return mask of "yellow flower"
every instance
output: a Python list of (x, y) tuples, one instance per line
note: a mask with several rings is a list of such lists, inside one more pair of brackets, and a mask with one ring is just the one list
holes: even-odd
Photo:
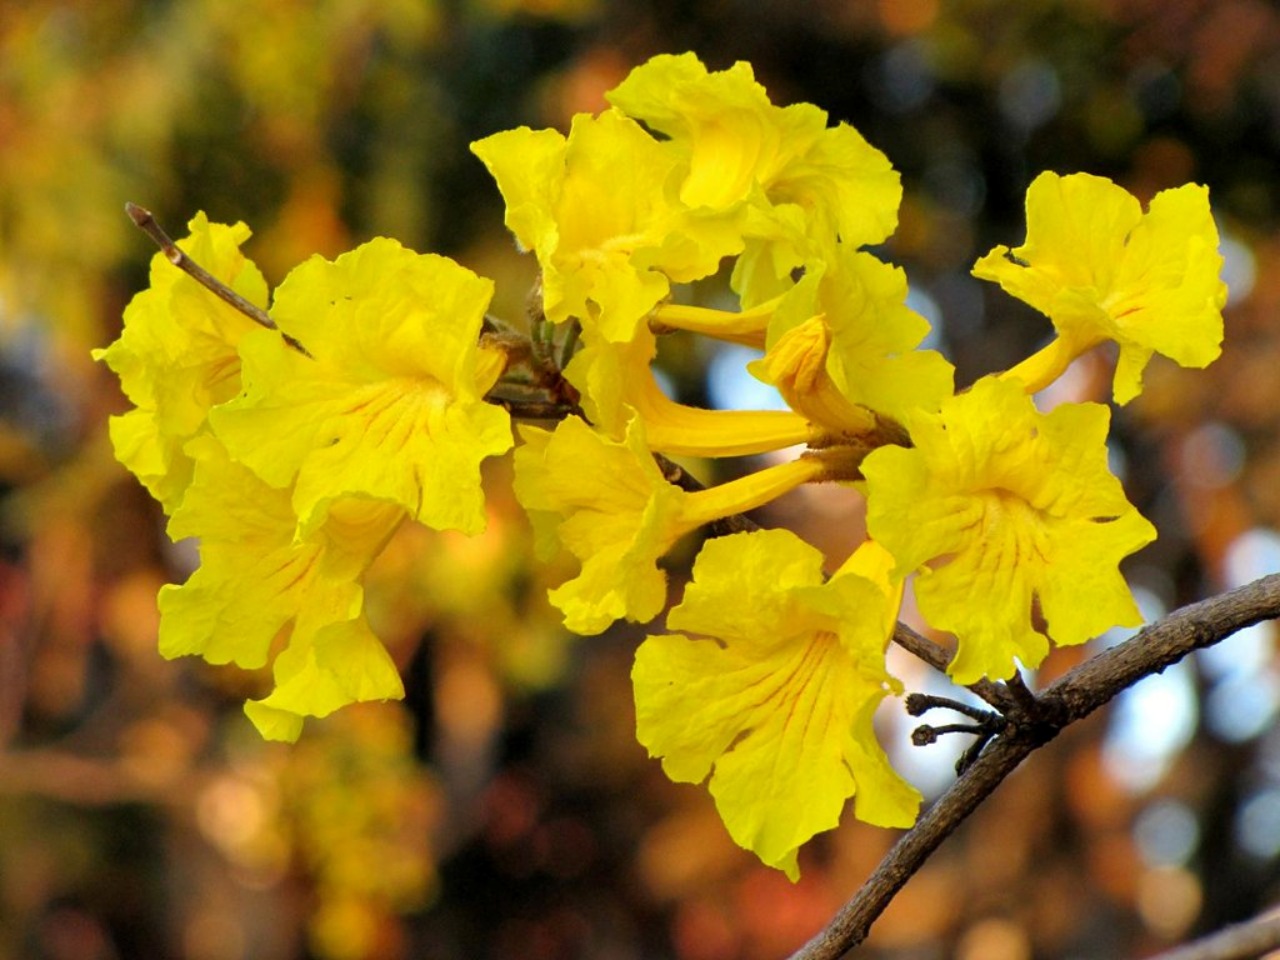
[(700, 553), (682, 603), (669, 613), (668, 626), (686, 633), (648, 637), (638, 649), (633, 674), (638, 738), (674, 782), (699, 783), (711, 773), (710, 791), (733, 839), (794, 880), (798, 878), (797, 849), (815, 834), (835, 827), (848, 797), (854, 796), (858, 818), (880, 826), (905, 827), (913, 823), (921, 796), (892, 770), (874, 735), (872, 715), (885, 694), (901, 688), (885, 671), (884, 654), (895, 620), (902, 587), (889, 584), (893, 559), (872, 541), (865, 544), (828, 583), (823, 581), (821, 553), (787, 531), (764, 531), (709, 540)]
[(273, 662), (274, 689), (264, 699), (247, 701), (243, 710), (265, 739), (292, 742), (298, 740), (305, 717), (323, 717), (352, 703), (404, 698), (403, 685), (394, 663), (363, 617), (330, 624), (311, 634), (296, 634)]
[(586, 347), (578, 352), (565, 370), (566, 378), (580, 391), (584, 410), (594, 425), (617, 440), (623, 438), (632, 415), (642, 418), (649, 449), (672, 455), (722, 457), (757, 454), (807, 442), (814, 433), (804, 418), (787, 411), (706, 410), (678, 403), (665, 396), (652, 373), (651, 364), (656, 352), (656, 336), (643, 324), (631, 342), (617, 345), (585, 331)]
[(575, 317), (610, 341), (626, 342), (633, 338), (637, 325), (669, 291), (670, 281), (687, 282), (715, 273), (722, 258), (741, 249), (741, 238), (730, 225), (710, 221), (697, 226), (685, 207), (668, 194), (667, 183), (680, 160), (680, 154), (616, 110), (596, 116), (576, 115), (567, 139), (557, 131), (522, 128), (498, 133), (472, 144), (472, 150), (493, 174), (506, 203), (506, 223), (523, 247), (536, 253), (541, 270), (545, 317), (556, 324)]
[(1219, 355), (1227, 290), (1220, 278), (1219, 240), (1204, 187), (1192, 184), (1157, 193), (1145, 215), (1137, 199), (1107, 179), (1083, 174), (1064, 177), (1047, 171), (1036, 178), (1027, 192), (1027, 242), (1014, 250), (999, 245), (975, 265), (974, 275), (1000, 284), (1008, 292), (1049, 316), (1058, 333), (1051, 345), (1004, 375), (1022, 380), (1031, 393), (1054, 381), (1074, 358), (1104, 340), (1116, 340), (1120, 349), (1113, 387), (1115, 400), (1123, 405), (1141, 392), (1143, 369), (1156, 351), (1185, 367), (1204, 367)]
[[(107, 348), (94, 351), (95, 359), (103, 360), (120, 378), (122, 390), (137, 409), (110, 419), (110, 434), (117, 457), (171, 514), (191, 481), (193, 462), (182, 450), (185, 443), (204, 430), (209, 408), (234, 396), (240, 390), (238, 343), (247, 333), (258, 329), (252, 321), (212, 294), (157, 252), (151, 262), (150, 288), (136, 295), (125, 310), (122, 336)], [(251, 235), (248, 226), (212, 224), (202, 212), (189, 221), (190, 235), (177, 245), (215, 277), (258, 306), (266, 306), (268, 289), (260, 271), (238, 248)]]
[(816, 256), (821, 259), (838, 238), (850, 247), (879, 243), (895, 230), (901, 193), (899, 177), (883, 153), (868, 144), (854, 128), (843, 123), (828, 129), (826, 112), (810, 104), (775, 107), (746, 62), (739, 62), (727, 70), (710, 73), (694, 54), (656, 56), (633, 72), (606, 97), (614, 106), (665, 135), (687, 155), (688, 173), (680, 185), (680, 199), (691, 208), (738, 215), (749, 242), (734, 271), (734, 285), (748, 307), (773, 297), (790, 286), (790, 271)]
[(960, 645), (948, 672), (957, 683), (968, 684), (984, 676), (1006, 679), (1015, 670), (1014, 657), (1034, 669), (1048, 652), (1048, 641), (1033, 620), (1038, 609), (1055, 644), (1079, 644), (1115, 625), (1136, 626), (1142, 619), (1117, 564), (1156, 537), (1154, 527), (1127, 501), (1119, 482), (1108, 470), (1106, 444), (1110, 410), (1099, 404), (1063, 404), (1047, 415), (1039, 413), (1018, 382), (987, 377), (968, 392), (947, 400), (938, 414), (914, 413), (907, 420), (914, 448), (885, 446), (868, 454), (861, 467), (867, 481), (868, 529), (897, 559), (899, 573), (920, 572), (914, 588), (921, 612), (932, 626), (955, 633)]
[(915, 349), (929, 331), (928, 321), (906, 306), (907, 285), (904, 272), (865, 253), (838, 246), (829, 264), (816, 264), (777, 305), (770, 325), (766, 356), (749, 367), (762, 381), (778, 386), (792, 408), (807, 415), (815, 423), (837, 432), (861, 433), (867, 429), (868, 408), (899, 421), (914, 409), (936, 410), (944, 397), (952, 393), (953, 366), (936, 351)]
[(288, 635), (288, 647), (275, 658), (277, 689), (265, 702), (288, 711), (293, 720), (249, 710), (266, 737), (295, 740), (303, 715), (322, 716), (348, 702), (401, 696), (400, 680), (390, 658), (364, 622), (361, 577), (406, 515), (402, 507), (370, 500), (347, 500), (332, 505), (325, 523), (304, 537), (295, 537), (296, 522), (288, 490), (270, 488), (246, 468), (230, 461), (221, 445), (206, 433), (188, 445), (196, 464), (191, 487), (169, 522), (170, 537), (199, 537), (201, 564), (185, 584), (160, 589), (160, 652), (167, 658), (196, 654), (215, 664), (232, 662), (248, 670), (265, 665), (278, 635)]
[(775, 341), (764, 357), (748, 364), (748, 370), (759, 379), (777, 388), (790, 407), (816, 426), (834, 433), (849, 436), (866, 435), (875, 429), (876, 419), (873, 411), (850, 400), (837, 386), (827, 370), (832, 344), (831, 331), (821, 316), (814, 316), (787, 331)]
[(534, 427), (520, 427), (521, 445), (515, 453), (515, 493), (533, 521), (543, 553), (558, 540), (582, 563), (581, 574), (548, 594), (552, 604), (564, 613), (567, 628), (579, 634), (598, 634), (620, 617), (643, 623), (658, 615), (666, 602), (666, 579), (656, 562), (684, 535), (711, 521), (758, 507), (805, 482), (822, 477), (825, 467), (816, 459), (804, 458), (775, 466), (705, 491), (689, 493), (666, 481), (646, 444), (642, 419), (633, 416), (623, 440), (613, 440), (594, 431), (578, 417), (563, 420), (553, 433)]
[(505, 354), (477, 343), (493, 284), (443, 257), (417, 254), (380, 237), (331, 262), (315, 257), (294, 269), (278, 290), (272, 315), (281, 330), (305, 345), (310, 357), (286, 347), (280, 337), (266, 332), (242, 340), (244, 395), (216, 409), (210, 417), (215, 431), (231, 454), (274, 488), (294, 484), (292, 504), (304, 534), (324, 521), (330, 502), (349, 496), (374, 498), (401, 505), (418, 521), (435, 528), (477, 533), (485, 524), (479, 463), (510, 448), (512, 441), (507, 413), (482, 399), (504, 370)]

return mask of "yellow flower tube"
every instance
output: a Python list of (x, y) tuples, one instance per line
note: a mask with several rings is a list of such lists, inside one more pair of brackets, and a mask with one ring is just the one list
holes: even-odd
[(777, 387), (790, 406), (814, 423), (837, 434), (866, 435), (876, 428), (876, 415), (868, 408), (851, 403), (837, 387), (827, 371), (827, 359), (831, 343), (830, 331), (820, 314), (786, 332), (771, 348), (764, 358), (749, 364), (749, 370), (761, 380)]
[(790, 411), (705, 410), (674, 402), (661, 390), (650, 367), (656, 352), (656, 336), (648, 329), (641, 326), (634, 341), (618, 345), (584, 331), (587, 346), (576, 355), (564, 372), (568, 380), (580, 391), (583, 406), (592, 423), (616, 439), (622, 438), (633, 415), (642, 418), (649, 449), (678, 456), (721, 457), (752, 455), (810, 442), (815, 432), (805, 417)]
[(828, 479), (829, 471), (821, 456), (806, 456), (771, 466), (736, 479), (704, 490), (686, 494), (685, 504), (680, 514), (681, 535), (716, 520), (753, 510), (768, 503), (806, 483)]
[(659, 304), (650, 315), (651, 324), (694, 333), (763, 350), (766, 344), (767, 331), (777, 306), (783, 299), (784, 294), (749, 309), (737, 311), (726, 311), (712, 308), (670, 303)]
[(666, 577), (656, 563), (682, 536), (712, 521), (759, 507), (804, 483), (825, 478), (829, 469), (819, 457), (803, 457), (700, 492), (689, 493), (667, 481), (647, 446), (642, 419), (633, 416), (623, 440), (615, 440), (591, 429), (583, 420), (571, 416), (552, 432), (529, 426), (519, 428), (523, 444), (515, 451), (515, 494), (529, 514), (544, 550), (558, 541), (583, 563), (579, 575), (549, 593), (550, 602), (564, 613), (566, 627), (579, 634), (598, 634), (619, 618), (644, 623), (658, 615), (666, 604)]

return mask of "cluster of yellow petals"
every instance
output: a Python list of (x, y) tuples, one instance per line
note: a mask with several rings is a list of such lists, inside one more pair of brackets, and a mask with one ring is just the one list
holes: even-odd
[[(257, 328), (246, 316), (215, 297), (158, 253), (152, 258), (149, 288), (135, 296), (126, 309), (121, 337), (107, 348), (93, 352), (96, 359), (104, 361), (119, 377), (122, 390), (136, 409), (111, 419), (110, 433), (117, 457), (170, 513), (177, 506), (191, 481), (194, 463), (184, 450), (185, 444), (206, 429), (208, 409), (235, 396), (240, 391), (240, 365), (237, 347), (242, 338)], [(258, 269), (238, 248), (251, 236), (248, 226), (211, 224), (202, 212), (189, 222), (190, 234), (178, 246), (220, 281), (257, 307), (267, 306), (267, 283)]]
[[(597, 634), (620, 620), (649, 623), (667, 608), (669, 585), (659, 562), (683, 536), (811, 482), (853, 481), (866, 496), (869, 539), (828, 579), (819, 553), (790, 533), (772, 530), (708, 540), (665, 633), (643, 641), (633, 671), (639, 738), (674, 780), (708, 784), (733, 839), (795, 879), (800, 845), (836, 824), (849, 798), (859, 819), (891, 827), (911, 824), (920, 796), (891, 769), (871, 724), (878, 703), (899, 689), (883, 658), (909, 576), (924, 620), (958, 639), (949, 674), (961, 685), (1039, 665), (1052, 643), (1073, 644), (1141, 619), (1118, 564), (1156, 536), (1107, 467), (1108, 408), (1082, 402), (1041, 413), (1031, 397), (1103, 340), (1119, 344), (1113, 396), (1122, 404), (1140, 392), (1142, 371), (1154, 352), (1199, 367), (1218, 355), (1226, 293), (1206, 189), (1190, 185), (1156, 195), (1145, 213), (1136, 197), (1098, 176), (1042, 174), (1028, 189), (1026, 243), (992, 250), (973, 270), (1048, 315), (1058, 335), (1042, 352), (957, 394), (950, 362), (925, 344), (930, 324), (908, 305), (906, 273), (862, 249), (892, 234), (902, 193), (897, 171), (853, 128), (811, 105), (774, 106), (745, 62), (715, 73), (686, 53), (650, 59), (608, 95), (608, 110), (574, 118), (569, 131), (509, 129), (472, 144), (505, 198), (507, 226), (540, 266), (539, 329), (559, 328), (577, 349), (562, 371), (586, 415), (519, 429), (515, 489), (546, 552), (564, 547), (581, 569), (549, 595), (571, 631)], [(200, 538), (201, 566), (185, 584), (161, 591), (161, 652), (273, 669), (274, 688), (245, 709), (266, 737), (296, 739), (304, 717), (402, 692), (394, 664), (365, 621), (362, 575), (402, 522), (479, 533), (485, 520), (480, 464), (513, 446), (508, 412), (488, 399), (510, 359), (480, 335), (493, 284), (450, 261), (377, 239), (331, 262), (316, 257), (296, 268), (277, 290), (269, 313), (278, 330), (260, 329), (157, 256), (150, 287), (129, 305), (121, 340), (101, 352), (136, 408), (111, 423), (117, 454), (166, 508), (171, 536)], [(665, 395), (652, 369), (659, 335), (672, 329), (760, 349), (749, 371), (779, 391), (789, 411), (718, 411), (685, 406)], [(267, 285), (238, 249), (249, 231), (194, 219), (183, 247), (223, 283), (265, 308)], [(807, 443), (811, 450), (707, 490), (677, 483), (667, 456), (725, 457), (759, 454)], [(675, 288), (714, 275), (730, 259), (739, 309), (724, 311), (672, 301)]]
[[(391, 240), (377, 239), (331, 262), (316, 257), (295, 269), (277, 290), (270, 315), (279, 330), (264, 329), (204, 289), (159, 253), (153, 262), (152, 285), (129, 306), (121, 339), (96, 355), (112, 366), (136, 409), (112, 420), (111, 433), (118, 457), (152, 490), (169, 515), (169, 536), (198, 538), (201, 563), (185, 584), (161, 590), (161, 653), (171, 657), (193, 654), (250, 669), (272, 662), (274, 686), (265, 698), (245, 705), (250, 718), (266, 738), (296, 740), (306, 716), (324, 716), (347, 703), (400, 697), (403, 691), (395, 665), (364, 619), (362, 576), (406, 517), (439, 528), (479, 532), (485, 524), (479, 462), (510, 449), (512, 439), (507, 412), (483, 401), (507, 362), (504, 354), (478, 343), (492, 284), (444, 258), (410, 252)], [(191, 236), (178, 244), (216, 278), (264, 308), (267, 285), (238, 249), (249, 230), (210, 223), (202, 214), (191, 222)]]
[(273, 489), (245, 467), (232, 461), (217, 440), (207, 434), (188, 447), (197, 460), (193, 485), (170, 519), (168, 531), (173, 538), (199, 537), (201, 564), (185, 583), (160, 590), (160, 651), (167, 657), (199, 654), (212, 663), (234, 663), (249, 670), (265, 665), (281, 632), (287, 628), (288, 645), (273, 658), (274, 688), (266, 698), (246, 704), (246, 713), (269, 739), (296, 740), (305, 716), (323, 716), (348, 703), (401, 697), (403, 690), (396, 667), (364, 619), (361, 576), (404, 519), (406, 511), (392, 503), (350, 498), (335, 505), (322, 526), (299, 537), (289, 489)]
[[(618, 619), (652, 620), (668, 602), (658, 558), (693, 527), (692, 495), (669, 484), (649, 453), (716, 457), (758, 453), (801, 442), (826, 451), (850, 447), (848, 479), (865, 479), (871, 546), (888, 558), (897, 589), (914, 573), (920, 611), (931, 626), (959, 638), (950, 673), (961, 684), (1040, 664), (1051, 642), (1073, 645), (1139, 616), (1117, 564), (1155, 537), (1106, 466), (1107, 410), (1094, 404), (1069, 404), (1042, 415), (1030, 397), (1103, 339), (1120, 344), (1115, 397), (1123, 403), (1139, 391), (1141, 370), (1154, 351), (1199, 367), (1217, 355), (1224, 298), (1216, 234), (1203, 188), (1190, 186), (1156, 196), (1147, 214), (1125, 190), (1098, 177), (1042, 175), (1028, 191), (1028, 242), (1015, 250), (996, 248), (974, 271), (1045, 311), (1058, 329), (1058, 340), (1027, 362), (956, 395), (951, 363), (923, 345), (930, 324), (907, 305), (906, 275), (860, 247), (884, 240), (894, 229), (901, 192), (896, 171), (859, 133), (810, 105), (774, 106), (745, 62), (715, 73), (687, 54), (653, 58), (607, 95), (612, 110), (575, 120), (568, 138), (550, 131), (509, 131), (475, 145), (507, 200), (507, 224), (542, 267), (545, 316), (554, 323), (577, 322), (584, 344), (566, 370), (590, 422), (567, 420), (555, 432), (525, 429), (517, 456), (517, 493), (550, 544), (558, 541), (580, 560), (582, 573), (550, 594), (571, 630), (596, 633)], [(755, 610), (750, 597), (775, 590), (787, 547), (762, 538), (759, 585), (750, 581), (755, 545), (711, 540), (699, 556), (694, 582), (668, 622), (715, 640), (651, 637), (641, 648), (634, 677), (641, 738), (675, 779), (699, 781), (714, 768), (710, 786), (731, 833), (765, 860), (794, 874), (798, 844), (833, 823), (855, 780), (880, 768), (868, 715), (857, 721), (856, 694), (833, 726), (813, 726), (829, 764), (850, 730), (864, 752), (831, 776), (832, 793), (804, 795), (778, 773), (809, 749), (778, 732), (807, 694), (757, 696), (747, 714), (736, 684), (781, 692), (802, 675), (818, 697), (839, 648), (836, 625), (813, 633), (828, 640), (781, 643), (805, 618), (791, 599), (786, 622)], [(673, 328), (762, 349), (750, 372), (779, 390), (791, 412), (696, 410), (667, 398), (651, 371), (658, 333)], [(723, 311), (669, 302), (674, 286), (712, 273), (723, 256), (735, 257), (731, 283), (742, 309)], [(877, 652), (863, 644), (859, 670), (883, 684), (883, 627)], [(753, 632), (735, 623), (744, 609), (758, 622)]]
[[(711, 73), (692, 55), (655, 57), (607, 95), (613, 109), (574, 119), (569, 134), (522, 129), (498, 133), (472, 146), (505, 196), (507, 225), (541, 266), (542, 312), (551, 324), (576, 323), (583, 344), (564, 371), (579, 393), (587, 421), (572, 416), (553, 430), (521, 427), (514, 488), (548, 551), (560, 544), (580, 562), (580, 572), (549, 594), (569, 630), (596, 634), (620, 619), (650, 622), (668, 603), (668, 583), (657, 562), (680, 538), (711, 521), (757, 507), (803, 482), (854, 478), (866, 437), (916, 407), (935, 412), (952, 390), (952, 367), (938, 352), (919, 349), (930, 325), (906, 305), (906, 275), (858, 248), (884, 240), (894, 229), (901, 192), (897, 171), (857, 131), (810, 105), (774, 106), (746, 63)], [(669, 623), (718, 638), (696, 643), (674, 635), (646, 640), (637, 659), (636, 694), (641, 739), (677, 779), (701, 780), (714, 765), (711, 788), (734, 838), (795, 877), (797, 848), (813, 834), (833, 827), (846, 800), (857, 791), (856, 814), (872, 822), (901, 826), (911, 821), (919, 797), (890, 770), (871, 728), (871, 713), (892, 684), (884, 670), (884, 648), (895, 619), (902, 585), (887, 582), (888, 555), (871, 545), (857, 557), (876, 556), (883, 569), (874, 576), (848, 574), (824, 588), (819, 554), (787, 534), (710, 541), (699, 555), (697, 580)], [(680, 329), (765, 350), (752, 372), (780, 389), (791, 411), (720, 411), (687, 407), (665, 396), (651, 369), (659, 330)], [(672, 484), (652, 454), (716, 457), (756, 454), (807, 443), (820, 450), (703, 491), (691, 492)], [(736, 258), (731, 282), (742, 309), (728, 312), (669, 302), (673, 288), (716, 272), (726, 256)], [(760, 591), (760, 608), (787, 612), (730, 636), (712, 615), (713, 607)], [(718, 748), (689, 759), (690, 739), (703, 743), (709, 723), (724, 733)], [(863, 443), (843, 474), (832, 467), (845, 443)], [(804, 583), (778, 582), (777, 568), (793, 561)], [(754, 556), (761, 590), (739, 568)], [(774, 693), (747, 710), (755, 683)]]
[(830, 128), (826, 112), (811, 104), (774, 106), (748, 63), (739, 62), (725, 71), (711, 72), (692, 54), (657, 56), (634, 70), (607, 98), (614, 106), (670, 138), (673, 148), (683, 155), (687, 174), (678, 186), (681, 201), (699, 212), (737, 218), (743, 237), (743, 252), (735, 264), (733, 283), (745, 306), (751, 307), (789, 289), (793, 270), (827, 258), (837, 239), (850, 248), (881, 242), (894, 232), (902, 193), (899, 176), (883, 153), (870, 145), (854, 127), (842, 123)]

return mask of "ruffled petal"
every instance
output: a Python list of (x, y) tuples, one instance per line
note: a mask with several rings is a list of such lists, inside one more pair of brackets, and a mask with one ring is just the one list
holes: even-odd
[(386, 650), (361, 617), (350, 621), (332, 624), (306, 638), (295, 639), (276, 659), (272, 669), (276, 687), (266, 698), (245, 703), (245, 712), (265, 739), (293, 741), (298, 738), (304, 717), (323, 717), (351, 703), (403, 698), (404, 690), (398, 671)]
[(294, 484), (293, 503), (303, 533), (324, 522), (330, 503), (355, 495), (396, 503), (428, 527), (477, 533), (485, 524), (480, 462), (509, 449), (512, 441), (507, 412), (481, 399), (503, 370), (501, 354), (476, 345), (493, 284), (442, 257), (415, 254), (391, 240), (375, 240), (332, 263), (316, 258), (299, 268), (281, 286), (273, 314), (283, 330), (307, 346), (310, 357), (290, 349), (278, 337), (252, 336), (241, 344), (246, 392), (213, 412), (210, 422), (233, 456), (275, 487)]
[[(823, 585), (820, 553), (786, 531), (764, 531), (710, 540), (700, 554), (684, 602), (670, 614), (669, 625), (710, 639), (674, 635), (652, 636), (639, 647), (633, 672), (639, 738), (674, 781), (699, 782), (711, 774), (710, 790), (732, 838), (793, 879), (798, 878), (797, 849), (813, 835), (836, 826), (847, 799), (857, 795), (857, 816), (884, 826), (908, 826), (914, 819), (920, 796), (891, 769), (872, 731), (871, 716), (888, 689), (883, 663), (887, 618), (873, 613), (897, 602), (875, 583), (849, 571)], [(839, 633), (865, 632), (873, 636), (846, 644)], [(866, 660), (853, 652), (870, 651)]]
[[(1049, 637), (1059, 644), (1077, 644), (1115, 625), (1133, 626), (1141, 619), (1118, 568), (1119, 561), (1155, 538), (1154, 528), (1128, 503), (1118, 480), (1109, 472), (1105, 442), (1110, 412), (1099, 404), (1066, 404), (1042, 415), (1017, 383), (985, 377), (968, 392), (944, 402), (938, 415), (918, 413), (909, 419), (913, 448), (885, 447), (870, 453), (861, 466), (867, 482), (869, 532), (897, 558), (899, 574), (920, 571), (914, 590), (922, 613), (932, 626), (956, 633), (960, 647), (948, 671), (957, 683), (967, 684), (984, 676), (1006, 678), (1015, 668), (1015, 659), (1034, 669), (1047, 653)], [(1036, 627), (1033, 618), (1037, 605), (1048, 627), (1048, 638)]]
[[(204, 429), (209, 408), (234, 396), (240, 388), (238, 342), (256, 328), (255, 323), (201, 286), (159, 253), (152, 259), (150, 287), (133, 298), (125, 311), (123, 332), (116, 342), (92, 354), (118, 374), (123, 391), (138, 409), (111, 419), (110, 432), (117, 457), (170, 513), (176, 508), (192, 477), (192, 463), (183, 451), (184, 444)], [(202, 212), (189, 222), (190, 235), (177, 245), (219, 280), (259, 307), (267, 304), (267, 287), (261, 273), (238, 249), (251, 233), (242, 222), (233, 226), (211, 223)]]
[(1206, 188), (1192, 184), (1157, 193), (1145, 215), (1135, 197), (1105, 178), (1079, 174), (1063, 177), (1048, 171), (1035, 179), (1027, 193), (1027, 242), (1015, 250), (999, 246), (977, 262), (973, 275), (999, 283), (1006, 291), (1045, 313), (1052, 320), (1062, 344), (1054, 349), (1053, 364), (1025, 364), (1011, 372), (1027, 378), (1033, 390), (1040, 388), (1063, 370), (1072, 357), (1109, 338), (1119, 344), (1120, 356), (1114, 383), (1114, 399), (1124, 404), (1141, 392), (1142, 371), (1153, 353), (1159, 353), (1186, 367), (1204, 367), (1219, 355), (1223, 332), (1221, 311), (1228, 293), (1220, 278), (1222, 261)]

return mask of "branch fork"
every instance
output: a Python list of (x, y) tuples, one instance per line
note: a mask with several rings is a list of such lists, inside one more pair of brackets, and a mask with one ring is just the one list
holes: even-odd
[[(791, 960), (835, 960), (865, 940), (873, 923), (943, 841), (1032, 753), (1067, 726), (1087, 716), (1141, 679), (1162, 671), (1195, 650), (1208, 647), (1255, 623), (1280, 617), (1280, 574), (1272, 574), (1245, 586), (1179, 609), (1148, 625), (1131, 638), (1084, 661), (1038, 694), (1031, 694), (1019, 676), (1003, 683), (969, 687), (989, 703), (1001, 702), (1005, 729), (993, 738), (952, 785), (897, 842), (866, 881), (821, 932), (792, 956)], [(919, 640), (927, 662), (945, 665), (946, 651), (899, 624), (893, 639), (909, 649)], [(1022, 701), (1019, 706), (1003, 707), (1003, 702)]]

